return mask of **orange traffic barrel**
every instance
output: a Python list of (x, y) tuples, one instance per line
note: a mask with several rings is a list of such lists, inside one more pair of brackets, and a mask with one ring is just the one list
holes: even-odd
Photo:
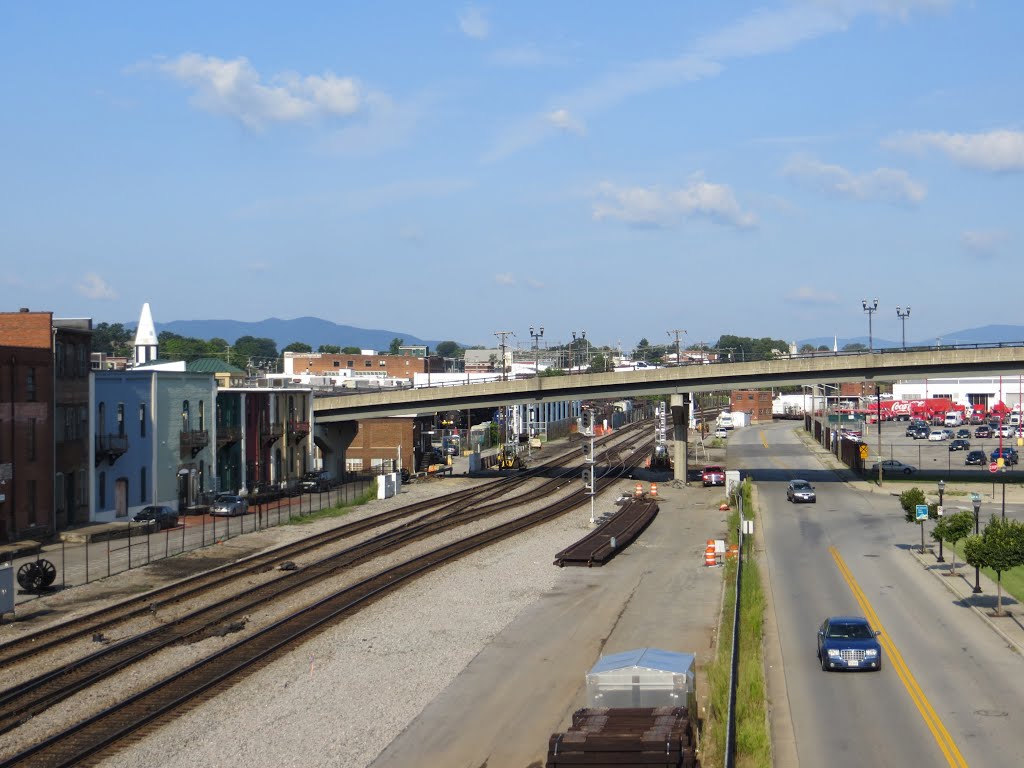
[(726, 559), (732, 559), (737, 557), (739, 549), (738, 544), (730, 545), (726, 554)]
[(715, 550), (715, 544), (714, 540), (707, 540), (705, 555), (705, 566), (714, 566), (717, 564), (717, 560)]
[(634, 494), (635, 498), (640, 498), (643, 496), (642, 483), (637, 482), (635, 486)]
[(652, 482), (650, 486), (650, 496), (655, 499), (658, 495), (658, 490), (657, 483)]

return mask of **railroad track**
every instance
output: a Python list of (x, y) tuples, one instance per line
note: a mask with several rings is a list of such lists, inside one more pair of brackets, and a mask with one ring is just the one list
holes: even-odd
[[(268, 663), (330, 623), (352, 615), (394, 589), (447, 563), (548, 521), (587, 502), (589, 495), (578, 490), (534, 512), (415, 557), (346, 588), (277, 622), (68, 729), (45, 740), (3, 762), (2, 766), (27, 765), (66, 766), (99, 759), (106, 749), (114, 750), (119, 740), (186, 707), (190, 708)], [(622, 461), (620, 475), (642, 462), (644, 451), (635, 451), (630, 459)]]
[[(490, 481), (480, 487), (464, 489), (447, 495), (442, 499), (430, 499), (339, 526), (333, 530), (222, 566), (157, 589), (81, 617), (54, 625), (44, 630), (19, 637), (0, 645), (0, 668), (36, 657), (48, 650), (66, 645), (69, 641), (107, 631), (118, 624), (168, 608), (187, 600), (191, 602), (210, 590), (221, 588), (228, 582), (271, 570), (280, 564), (363, 533), (411, 518), (406, 524), (413, 527), (422, 516), (449, 514), (509, 493), (528, 481), (566, 464), (577, 457), (571, 452), (513, 476)], [(610, 441), (636, 430), (627, 428), (601, 440)]]

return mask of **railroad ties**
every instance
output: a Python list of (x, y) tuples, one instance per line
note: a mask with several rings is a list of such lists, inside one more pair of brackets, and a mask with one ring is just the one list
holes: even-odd
[(634, 499), (583, 538), (556, 554), (554, 564), (560, 566), (601, 566), (634, 541), (654, 518), (658, 511), (658, 503), (649, 499)]
[(577, 710), (573, 715), (571, 730), (564, 733), (553, 733), (549, 740), (546, 768), (561, 768), (569, 766), (652, 768), (658, 766), (669, 768), (697, 768), (693, 725), (685, 707), (656, 707), (652, 708), (591, 708)]

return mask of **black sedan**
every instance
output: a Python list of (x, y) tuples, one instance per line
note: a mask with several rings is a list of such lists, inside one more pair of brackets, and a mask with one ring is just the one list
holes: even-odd
[(988, 464), (988, 458), (985, 452), (980, 450), (973, 450), (968, 452), (965, 458), (965, 465), (969, 465), (984, 466)]
[(969, 439), (971, 436), (970, 429), (962, 428), (957, 430), (955, 437), (959, 439)]
[(983, 425), (976, 428), (974, 432), (974, 438), (988, 438), (992, 437), (992, 432), (991, 428), (986, 425)]
[(923, 426), (917, 426), (911, 436), (916, 440), (919, 439), (928, 439), (930, 432), (930, 428)]
[(968, 451), (970, 448), (970, 442), (965, 439), (955, 439), (950, 442), (948, 450), (951, 452), (958, 451)]
[(152, 505), (145, 507), (136, 514), (133, 519), (136, 522), (156, 521), (158, 529), (174, 528), (178, 526), (179, 520), (178, 513), (169, 507), (165, 506)]
[(838, 616), (825, 619), (817, 632), (817, 654), (823, 671), (836, 670), (880, 670), (882, 666), (882, 655), (880, 643), (877, 638), (881, 633), (873, 630), (865, 617)]

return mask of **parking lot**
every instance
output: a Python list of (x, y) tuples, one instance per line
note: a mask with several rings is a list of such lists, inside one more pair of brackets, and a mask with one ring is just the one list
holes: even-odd
[[(911, 474), (969, 474), (980, 480), (997, 478), (990, 474), (989, 465), (993, 451), (1001, 448), (1024, 452), (1024, 439), (1016, 437), (999, 437), (975, 438), (974, 433), (979, 425), (967, 425), (951, 428), (954, 434), (963, 429), (970, 430), (970, 437), (966, 439), (969, 445), (960, 450), (950, 450), (951, 440), (936, 441), (927, 439), (915, 439), (905, 434), (910, 422), (881, 422), (881, 450), (879, 450), (879, 424), (867, 424), (863, 426), (862, 439), (869, 449), (869, 456), (864, 468), (869, 471), (879, 459), (899, 461), (911, 468)], [(971, 451), (983, 451), (986, 459), (979, 465), (968, 465), (964, 462)], [(1006, 465), (1006, 475), (1016, 479), (1020, 465)], [(943, 428), (929, 426), (929, 431)]]

